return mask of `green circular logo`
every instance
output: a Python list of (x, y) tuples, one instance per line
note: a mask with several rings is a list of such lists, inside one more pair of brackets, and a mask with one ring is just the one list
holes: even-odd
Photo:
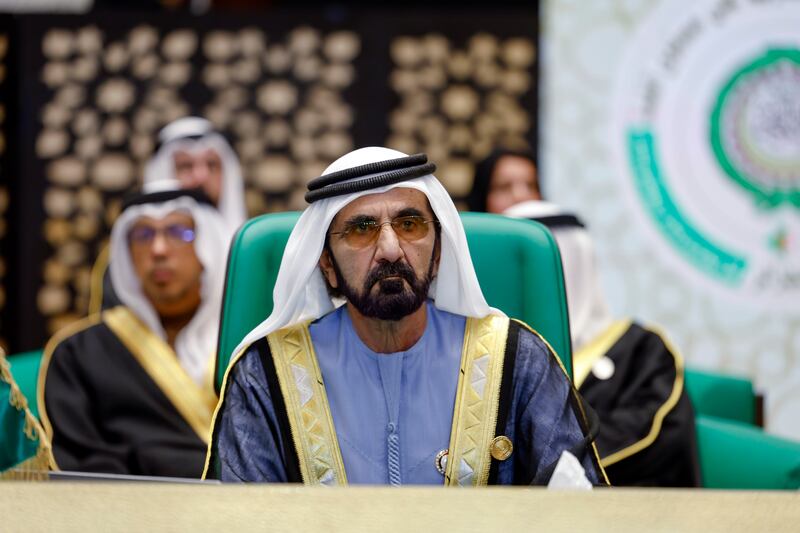
[(721, 89), (711, 115), (710, 140), (716, 159), (727, 176), (751, 195), (759, 207), (770, 209), (786, 203), (800, 209), (800, 49), (772, 49), (739, 69)]

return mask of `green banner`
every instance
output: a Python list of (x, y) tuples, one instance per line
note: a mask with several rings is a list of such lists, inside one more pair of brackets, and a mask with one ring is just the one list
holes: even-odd
[(659, 229), (672, 244), (674, 248), (696, 267), (727, 285), (735, 286), (741, 284), (747, 267), (746, 259), (724, 249), (704, 236), (697, 228), (681, 211), (673, 199), (665, 181), (657, 158), (654, 135), (648, 130), (630, 130), (628, 136), (629, 157), (636, 187), (648, 211)]

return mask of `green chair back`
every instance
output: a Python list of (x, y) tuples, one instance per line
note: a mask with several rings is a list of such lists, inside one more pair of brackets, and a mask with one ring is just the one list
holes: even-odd
[(465, 213), (461, 214), (474, 267), (483, 292), (489, 304), (505, 312), (508, 316), (522, 320), (541, 334), (550, 344), (563, 363), (569, 375), (572, 376), (572, 355), (566, 295), (560, 254), (555, 239), (546, 227), (534, 221), (511, 218), (484, 213)]
[(718, 374), (705, 371), (685, 369), (685, 382), (687, 393), (693, 404), (696, 414), (715, 417), (753, 425), (757, 423), (756, 410), (756, 396), (751, 381), (743, 378)]
[(239, 229), (234, 238), (229, 253), (221, 315), (215, 372), (215, 387), (219, 391), (233, 350), (252, 329), (272, 313), (273, 305), (273, 289), (288, 238), (299, 216), (299, 212), (286, 212), (259, 216), (249, 220)]
[[(535, 222), (482, 213), (462, 213), (461, 216), (478, 279), (488, 303), (512, 317), (522, 320), (535, 329), (549, 342), (571, 375), (571, 349), (566, 298), (560, 256), (554, 238), (545, 227)], [(286, 242), (299, 216), (297, 212), (261, 215), (247, 222), (234, 237), (229, 256), (222, 310), (216, 369), (216, 386), (219, 391), (232, 352), (244, 336), (271, 313), (273, 307), (272, 294)]]
[(38, 410), (37, 391), (38, 377), (43, 351), (39, 350), (7, 355), (7, 358), (15, 381), (28, 402), (29, 410), (38, 418), (39, 414)]
[(800, 489), (800, 443), (764, 433), (760, 428), (746, 424), (699, 415), (695, 419), (702, 477), (704, 487), (718, 489)]

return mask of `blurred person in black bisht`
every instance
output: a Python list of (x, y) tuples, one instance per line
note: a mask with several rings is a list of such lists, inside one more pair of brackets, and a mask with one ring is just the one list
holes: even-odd
[(700, 486), (700, 479), (693, 410), (684, 386), (684, 362), (678, 351), (658, 329), (644, 326), (631, 319), (615, 319), (608, 306), (599, 280), (592, 240), (583, 223), (574, 215), (553, 204), (543, 200), (535, 160), (530, 152), (498, 149), (477, 166), (474, 186), (468, 202), (471, 209), (538, 221), (550, 229), (557, 241), (562, 258), (568, 304), (573, 354), (574, 383), (580, 393), (598, 414), (602, 426), (596, 441), (601, 460), (612, 485)]
[(212, 413), (217, 399), (212, 386), (213, 358), (216, 343), (228, 240), (220, 214), (201, 191), (181, 189), (172, 181), (168, 190), (158, 190), (155, 183), (148, 184), (146, 193), (130, 198), (112, 230), (109, 272), (112, 284), (121, 304), (72, 325), (55, 335), (46, 347), (39, 379), (39, 404), (44, 426), (52, 441), (56, 464), (64, 470), (141, 475), (199, 477), (202, 473)]

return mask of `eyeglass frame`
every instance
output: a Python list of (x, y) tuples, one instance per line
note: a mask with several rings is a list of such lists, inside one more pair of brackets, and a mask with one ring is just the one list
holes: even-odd
[(375, 244), (379, 237), (383, 226), (388, 225), (392, 226), (392, 229), (397, 237), (405, 242), (415, 242), (424, 238), (428, 233), (414, 240), (406, 240), (395, 228), (393, 224), (403, 219), (411, 219), (418, 220), (427, 227), (427, 224), (434, 223), (435, 227), (440, 223), (438, 219), (425, 220), (423, 215), (399, 215), (388, 221), (380, 222), (373, 220), (365, 220), (351, 223), (346, 225), (342, 231), (333, 232), (329, 232), (327, 236), (336, 235), (341, 235), (340, 239), (347, 239), (347, 235), (351, 233), (358, 224), (366, 223), (371, 225), (374, 229), (374, 235), (368, 244), (357, 248), (362, 249)]
[[(197, 239), (197, 234), (196, 229), (182, 223), (174, 223), (162, 227), (156, 228), (149, 226), (135, 226), (130, 229), (127, 236), (129, 245), (136, 246), (151, 246), (159, 234), (163, 235), (164, 239), (172, 245), (180, 245), (180, 246), (192, 244)], [(137, 229), (152, 231), (152, 235), (144, 239), (137, 239), (132, 236)], [(177, 227), (180, 235), (169, 232), (175, 230)], [(186, 238), (188, 232), (190, 232), (190, 238)]]

